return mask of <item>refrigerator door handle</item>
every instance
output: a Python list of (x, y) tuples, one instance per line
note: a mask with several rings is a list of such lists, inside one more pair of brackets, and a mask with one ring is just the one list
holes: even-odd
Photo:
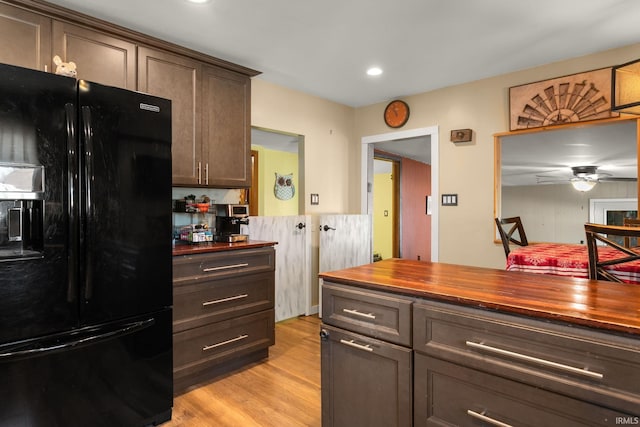
[[(84, 187), (85, 205), (84, 209), (85, 221), (85, 248), (91, 248), (93, 244), (93, 231), (94, 225), (92, 199), (93, 165), (93, 131), (91, 121), (91, 110), (89, 106), (82, 106), (83, 131), (84, 147)], [(91, 250), (85, 250), (85, 285), (84, 300), (90, 300), (92, 296), (93, 254)]]
[(76, 274), (78, 266), (76, 257), (77, 249), (74, 245), (77, 245), (78, 238), (77, 198), (77, 187), (78, 171), (76, 137), (76, 112), (73, 104), (67, 103), (65, 106), (65, 116), (67, 140), (67, 153), (68, 207), (69, 228), (68, 233), (68, 253), (67, 257), (68, 269), (68, 279), (67, 300), (70, 302), (75, 301), (77, 296), (77, 283)]
[(70, 339), (64, 341), (59, 338), (53, 339), (51, 343), (42, 342), (38, 342), (33, 345), (16, 349), (0, 353), (0, 363), (10, 360), (20, 359), (40, 356), (54, 352), (63, 351), (81, 346), (94, 344), (140, 331), (153, 325), (155, 321), (154, 317), (143, 320), (119, 325), (114, 329), (110, 328), (106, 330), (99, 328), (89, 328), (85, 331), (81, 332), (76, 332), (68, 334)]

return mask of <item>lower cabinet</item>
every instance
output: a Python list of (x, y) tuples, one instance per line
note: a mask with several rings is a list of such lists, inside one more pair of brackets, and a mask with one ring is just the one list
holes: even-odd
[(321, 335), (322, 427), (345, 427), (357, 426), (378, 427), (411, 426), (412, 420), (413, 356), (411, 346), (411, 299), (379, 292), (361, 290), (356, 288), (325, 282), (322, 289), (323, 322)]
[(174, 393), (179, 394), (193, 386), (210, 380), (222, 374), (267, 357), (269, 347), (275, 343), (274, 288), (275, 252), (272, 247), (255, 249), (239, 250), (174, 257), (174, 304), (173, 335)]
[(634, 337), (529, 317), (419, 298), (409, 298), (389, 292), (380, 292), (361, 287), (325, 282), (322, 295), (323, 323), (321, 332), (322, 364), (322, 423), (324, 427), (381, 426), (602, 426), (640, 423), (640, 389), (638, 385), (638, 373), (640, 369), (640, 342)]

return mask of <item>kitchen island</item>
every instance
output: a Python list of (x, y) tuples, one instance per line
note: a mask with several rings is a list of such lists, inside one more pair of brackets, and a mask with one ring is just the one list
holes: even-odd
[(261, 241), (245, 241), (247, 242), (182, 244), (176, 245), (173, 250), (173, 356), (174, 394), (179, 394), (223, 374), (268, 357), (269, 347), (275, 343), (274, 295), (275, 291), (275, 242)]
[(640, 286), (437, 263), (393, 259), (334, 272), (322, 273), (322, 364), (323, 426), (364, 425), (471, 425), (478, 422), (496, 425), (613, 425), (637, 421), (640, 414)]

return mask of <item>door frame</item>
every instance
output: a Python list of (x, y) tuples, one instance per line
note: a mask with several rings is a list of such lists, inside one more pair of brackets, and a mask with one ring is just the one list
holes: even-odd
[(411, 129), (361, 137), (361, 213), (371, 215), (373, 206), (372, 202), (372, 198), (373, 153), (374, 149), (373, 144), (380, 142), (392, 141), (423, 136), (430, 136), (431, 166), (431, 262), (437, 262), (439, 258), (439, 205), (437, 202), (439, 199), (439, 126), (431, 126), (430, 127)]

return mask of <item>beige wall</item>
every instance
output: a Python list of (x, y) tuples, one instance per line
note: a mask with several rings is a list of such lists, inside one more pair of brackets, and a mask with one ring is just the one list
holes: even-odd
[[(440, 151), (439, 193), (458, 193), (459, 206), (444, 210), (440, 209), (439, 246), (440, 262), (504, 268), (504, 254), (501, 247), (493, 243), (493, 166), (494, 162), (493, 133), (508, 131), (508, 87), (614, 65), (640, 58), (640, 44), (500, 76), (407, 97), (397, 95), (409, 103), (412, 115), (402, 130), (439, 125)], [(354, 109), (267, 83), (257, 78), (253, 80), (252, 125), (305, 135), (305, 169), (306, 193), (320, 193), (321, 206), (311, 207), (306, 200), (307, 213), (326, 212), (358, 213), (360, 208), (360, 149), (362, 137), (390, 132), (383, 122), (382, 115), (386, 102)], [(448, 141), (450, 130), (470, 127), (474, 133), (472, 143), (456, 145)]]
[[(304, 176), (305, 214), (332, 213), (346, 213), (350, 196), (349, 189), (350, 170), (355, 167), (359, 168), (359, 158), (351, 158), (350, 146), (354, 143), (353, 127), (355, 110), (349, 107), (266, 82), (255, 77), (252, 81), (252, 126), (304, 135), (304, 171), (300, 171), (300, 177)], [(317, 193), (320, 197), (320, 205), (310, 205), (310, 193)]]

